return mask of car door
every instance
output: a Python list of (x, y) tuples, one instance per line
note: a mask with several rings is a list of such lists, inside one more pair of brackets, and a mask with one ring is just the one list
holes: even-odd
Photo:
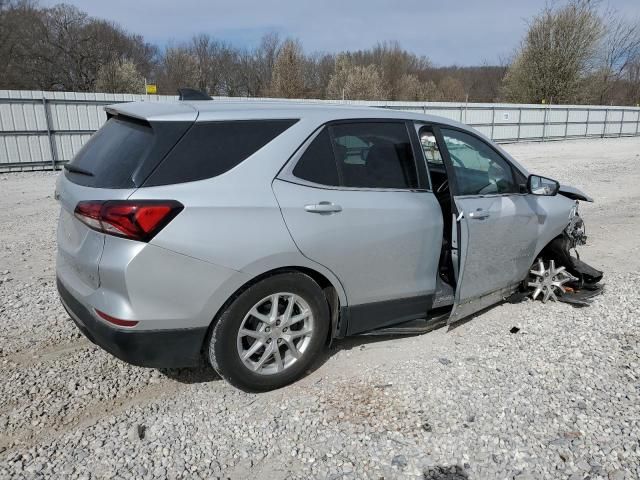
[(416, 164), (415, 149), (405, 121), (358, 121), (333, 123), (320, 129), (306, 142), (273, 183), (273, 188), (287, 226), (297, 246), (305, 256), (331, 270), (342, 282), (349, 305), (348, 334), (357, 333), (424, 316), (431, 305), (436, 286), (435, 282), (442, 235), (442, 220), (438, 204), (429, 187), (425, 169)]
[(456, 307), (451, 321), (459, 319), (493, 304), (525, 278), (535, 255), (538, 230), (538, 217), (535, 212), (535, 201), (526, 194), (521, 186), (524, 180), (519, 172), (487, 142), (472, 133), (457, 129), (441, 127), (440, 131), (442, 142), (445, 147), (445, 160), (448, 164), (450, 188), (457, 211), (460, 243), (459, 248), (459, 277), (456, 292)]

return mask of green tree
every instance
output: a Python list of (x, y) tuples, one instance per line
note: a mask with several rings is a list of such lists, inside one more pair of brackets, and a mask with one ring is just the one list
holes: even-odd
[(546, 7), (532, 22), (521, 47), (505, 78), (505, 95), (509, 101), (528, 103), (539, 103), (543, 101), (557, 103), (573, 103), (579, 100), (582, 80), (594, 67), (593, 60), (604, 31), (603, 23), (596, 9), (596, 5), (588, 0), (572, 0), (566, 5), (557, 9)]

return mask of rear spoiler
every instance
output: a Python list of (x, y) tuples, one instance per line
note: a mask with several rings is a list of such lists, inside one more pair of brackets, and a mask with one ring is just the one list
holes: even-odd
[(197, 109), (193, 106), (187, 103), (178, 102), (150, 101), (140, 102), (133, 102), (113, 104), (105, 106), (105, 112), (109, 118), (116, 116), (132, 118), (151, 123), (158, 121), (183, 121), (192, 122), (196, 120), (198, 113)]

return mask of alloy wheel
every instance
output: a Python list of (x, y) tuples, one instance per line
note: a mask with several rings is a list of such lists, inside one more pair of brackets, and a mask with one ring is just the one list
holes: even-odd
[(554, 260), (550, 260), (547, 267), (542, 259), (538, 259), (536, 267), (530, 270), (528, 285), (532, 290), (531, 296), (534, 300), (541, 295), (544, 304), (550, 299), (556, 301), (558, 296), (566, 291), (564, 285), (568, 282), (576, 278), (567, 272), (564, 266), (556, 268)]
[(257, 302), (244, 317), (237, 335), (237, 350), (241, 360), (251, 371), (263, 375), (269, 375), (279, 373), (288, 368), (301, 358), (311, 342), (314, 331), (314, 316), (307, 302), (300, 295), (284, 292), (269, 295)]

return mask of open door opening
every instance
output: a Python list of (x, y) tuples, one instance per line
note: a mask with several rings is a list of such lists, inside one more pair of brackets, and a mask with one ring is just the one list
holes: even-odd
[(437, 289), (434, 300), (434, 308), (453, 304), (457, 280), (457, 255), (458, 236), (455, 207), (449, 186), (449, 178), (433, 128), (429, 126), (421, 126), (418, 132), (420, 141), (426, 160), (433, 192), (440, 206), (443, 220), (443, 235), (438, 270)]
[(435, 271), (436, 281), (432, 302), (422, 317), (367, 332), (363, 335), (406, 335), (421, 334), (447, 325), (453, 311), (458, 280), (458, 254), (459, 236), (456, 207), (449, 186), (449, 175), (439, 147), (437, 127), (423, 124), (415, 124), (416, 131), (425, 160), (433, 195), (437, 201), (442, 214), (443, 228), (438, 265)]
[(450, 325), (504, 299), (517, 289), (529, 271), (535, 253), (540, 219), (533, 203), (522, 190), (523, 176), (491, 143), (470, 131), (448, 126), (434, 129), (440, 144), (444, 163), (453, 195), (453, 209), (459, 212), (457, 227), (459, 231), (459, 265), (454, 310), (449, 321)]

